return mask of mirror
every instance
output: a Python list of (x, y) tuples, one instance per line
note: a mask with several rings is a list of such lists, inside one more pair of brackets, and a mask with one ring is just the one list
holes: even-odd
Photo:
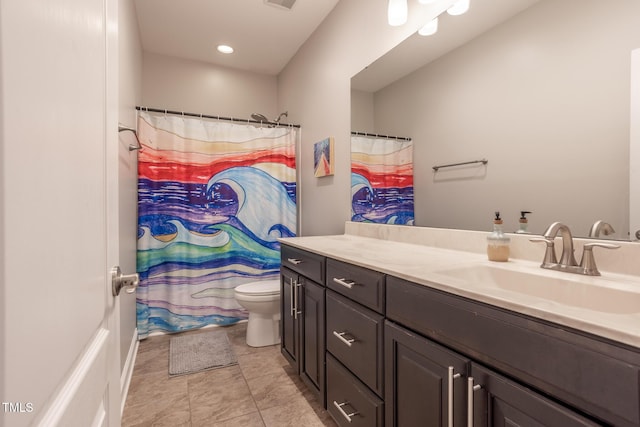
[[(574, 236), (587, 237), (593, 224), (600, 219), (612, 225), (615, 232), (599, 238), (629, 239), (629, 171), (631, 51), (640, 48), (640, 2), (633, 0), (472, 0), (470, 10), (463, 16), (440, 15), (439, 32), (426, 38), (415, 34), (352, 78), (352, 131), (413, 138), (415, 225), (489, 231), (495, 211), (501, 211), (505, 231), (516, 231), (519, 226), (520, 211), (531, 211), (527, 231), (541, 235), (550, 223), (560, 220), (570, 226)], [(434, 170), (434, 166), (471, 161), (486, 159), (488, 164), (478, 163)]]

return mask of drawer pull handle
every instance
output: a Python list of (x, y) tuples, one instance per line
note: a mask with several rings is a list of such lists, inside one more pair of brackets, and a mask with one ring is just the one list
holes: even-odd
[(355, 339), (347, 339), (343, 336), (347, 333), (346, 332), (342, 332), (338, 333), (337, 331), (333, 331), (333, 335), (335, 336), (339, 339), (349, 347), (351, 347), (353, 342), (355, 342)]
[(333, 278), (333, 282), (337, 283), (349, 289), (352, 289), (355, 284), (355, 282), (354, 281), (350, 281), (343, 278)]
[(474, 421), (474, 392), (481, 389), (481, 385), (474, 385), (474, 381), (473, 377), (468, 377), (467, 382), (468, 386), (467, 387), (467, 427), (473, 427)]
[(303, 261), (298, 259), (292, 258), (287, 258), (287, 261), (295, 265), (301, 264)]
[(348, 402), (338, 403), (334, 399), (333, 403), (334, 405), (350, 424), (352, 422), (351, 417), (352, 417), (359, 414), (360, 413), (356, 411), (351, 413), (346, 413), (342, 407), (348, 404)]
[(453, 427), (453, 411), (454, 389), (454, 379), (460, 378), (462, 374), (458, 373), (454, 374), (454, 367), (449, 365), (448, 370), (448, 427)]

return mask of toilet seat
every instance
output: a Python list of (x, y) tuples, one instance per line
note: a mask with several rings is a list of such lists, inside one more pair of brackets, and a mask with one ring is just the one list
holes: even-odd
[(242, 295), (253, 296), (257, 296), (280, 295), (280, 280), (275, 278), (275, 280), (271, 280), (252, 282), (240, 285), (235, 288), (235, 292)]

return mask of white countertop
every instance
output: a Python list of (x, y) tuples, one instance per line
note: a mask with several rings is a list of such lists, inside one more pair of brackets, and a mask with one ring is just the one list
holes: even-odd
[[(387, 240), (348, 234), (343, 235), (300, 237), (279, 239), (282, 243), (332, 258), (371, 269), (426, 286), (569, 327), (633, 346), (640, 349), (640, 303), (636, 306), (632, 301), (640, 301), (640, 280), (637, 276), (609, 273), (599, 277), (585, 276), (541, 269), (538, 262), (523, 260), (511, 260), (505, 263), (489, 262), (485, 254)], [(484, 287), (440, 273), (445, 270), (483, 265), (539, 275), (543, 278), (570, 280), (578, 283), (598, 285), (600, 289), (620, 290), (633, 293), (631, 304), (620, 309), (605, 301), (600, 307), (597, 300), (589, 308), (579, 307), (547, 299), (508, 290)]]

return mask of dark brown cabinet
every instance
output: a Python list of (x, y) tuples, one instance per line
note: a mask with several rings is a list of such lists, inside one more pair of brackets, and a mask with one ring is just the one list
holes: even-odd
[(383, 337), (384, 325), (384, 274), (327, 258), (326, 299), (327, 321), (326, 335), (327, 351), (327, 409), (339, 426), (384, 426), (384, 404), (382, 399), (384, 391)]
[(359, 380), (329, 353), (327, 353), (327, 409), (339, 426), (370, 427), (382, 427), (384, 423), (383, 413), (384, 405), (381, 399)]
[[(540, 426), (551, 427), (604, 425), (627, 426), (640, 426), (640, 352), (576, 331), (393, 277), (387, 277), (386, 315), (389, 320), (402, 325), (407, 334), (427, 339), (472, 361), (466, 384), (467, 405), (472, 402), (474, 426)], [(404, 414), (404, 408), (392, 409), (394, 402), (404, 403), (400, 397), (394, 396), (389, 381), (397, 381), (388, 369), (397, 369), (392, 350), (387, 347), (385, 401), (388, 411)], [(393, 345), (393, 338), (386, 329), (386, 343)], [(387, 419), (393, 421), (393, 416), (387, 413)], [(454, 410), (459, 406), (455, 401)]]
[[(323, 285), (324, 271), (324, 258), (317, 255), (282, 246), (281, 288), (281, 352), (298, 373), (305, 384), (314, 392), (321, 403), (325, 405), (325, 289)], [(307, 276), (317, 279), (321, 279), (319, 283)]]
[[(581, 427), (603, 425), (592, 421), (581, 415), (544, 397), (539, 393), (506, 378), (456, 353), (404, 328), (387, 321), (385, 327), (385, 387), (386, 427), (432, 426), (437, 427), (457, 426), (496, 427), (508, 426), (513, 427)], [(473, 418), (473, 423), (468, 422), (470, 414)]]
[(297, 365), (299, 357), (299, 329), (298, 314), (296, 310), (297, 302), (297, 295), (298, 275), (290, 270), (282, 267), (280, 281), (281, 279), (281, 351), (284, 357), (294, 366), (299, 374), (299, 370)]
[(472, 364), (470, 377), (467, 386), (467, 392), (471, 396), (470, 400), (474, 421), (473, 425), (477, 427), (509, 427), (513, 426), (532, 427), (546, 427), (550, 426), (569, 427), (604, 426), (580, 415), (575, 412), (544, 397), (539, 393), (506, 378), (486, 368), (476, 364)]
[(552, 427), (605, 426), (640, 427), (640, 350), (597, 336), (447, 292), (355, 265), (283, 245), (281, 276), (282, 352), (340, 426), (437, 427), (469, 426), (484, 427)]
[(434, 427), (467, 426), (466, 407), (467, 373), (470, 363), (468, 359), (406, 329), (387, 321), (385, 325), (385, 389), (386, 427), (432, 426)]
[(302, 302), (300, 322), (300, 345), (301, 349), (300, 358), (300, 374), (304, 382), (315, 391), (320, 401), (325, 404), (325, 291), (324, 287), (302, 277), (300, 281), (301, 285), (300, 298)]
[(327, 322), (327, 351), (332, 354), (361, 381), (379, 395), (382, 395), (383, 387), (383, 316), (371, 310), (365, 308), (339, 295), (329, 289), (326, 296)]

